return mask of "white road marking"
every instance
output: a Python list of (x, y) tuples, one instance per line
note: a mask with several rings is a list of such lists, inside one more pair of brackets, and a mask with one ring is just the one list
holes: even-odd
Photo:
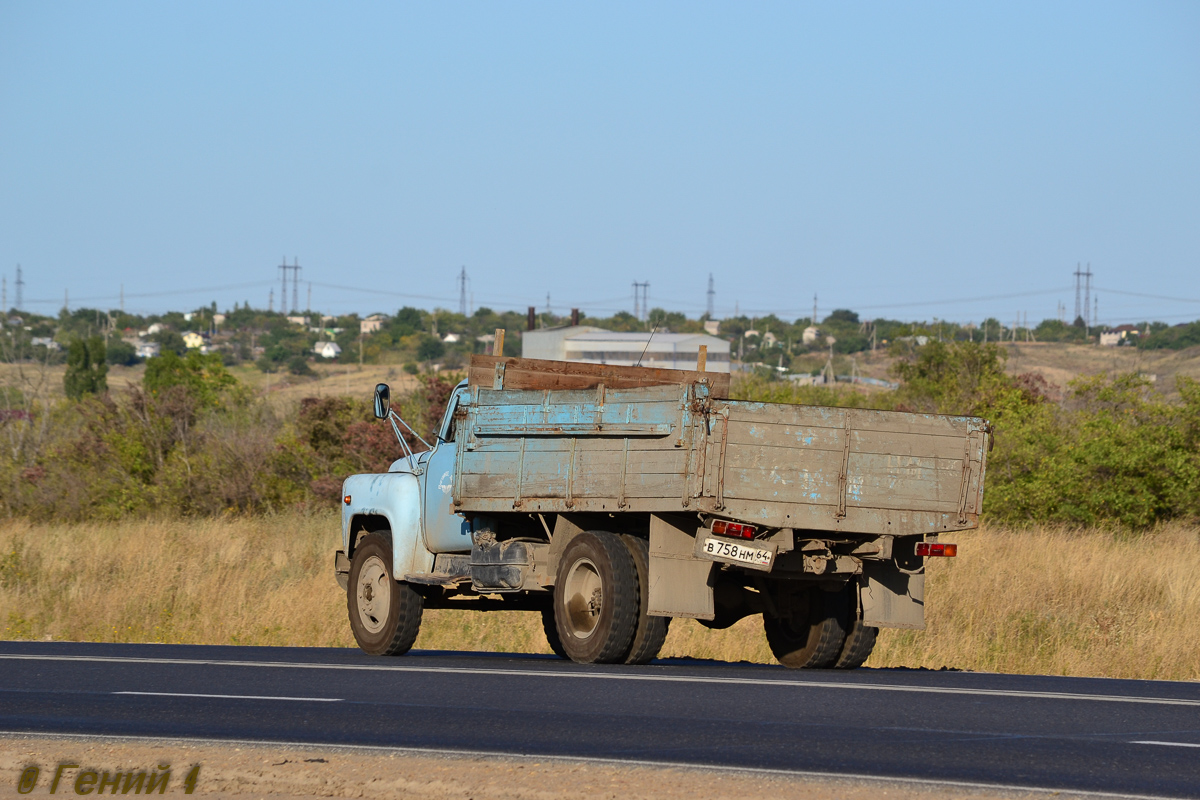
[(1192, 748), (1200, 748), (1200, 743), (1173, 742), (1146, 740), (1140, 741), (1132, 741), (1131, 744), (1151, 745), (1166, 746)]
[(950, 695), (1007, 697), (1016, 698), (1200, 707), (1200, 699), (1165, 698), (1159, 697), (947, 687), (937, 687), (895, 684), (739, 678), (731, 677), (654, 674), (630, 672), (598, 672), (501, 668), (437, 667), (416, 665), (372, 664), (332, 664), (293, 662), (268, 662), (223, 660), (16, 654), (0, 654), (0, 660), (21, 660), (102, 663), (136, 663), (172, 665), (248, 667), (253, 668), (361, 671), (496, 676), (705, 684), (744, 685), (762, 688), (767, 686)]
[(16, 737), (161, 743), (186, 743), (196, 745), (268, 747), (398, 754), (402, 755), (453, 758), (481, 758), (505, 760), (532, 760), (576, 764), (580, 763), (619, 767), (635, 767), (801, 778), (895, 783), (936, 787), (949, 787), (1051, 794), (1058, 797), (1119, 798), (1126, 800), (1178, 800), (1162, 796), (1007, 784), (890, 776), (874, 774), (752, 767), (726, 766), (675, 761), (575, 756), (481, 750), (338, 744), (316, 742), (140, 736), (107, 734), (71, 734), (0, 730), (0, 737)]
[(121, 691), (111, 693), (118, 695), (181, 697), (201, 698), (263, 700), (302, 701), (309, 702), (343, 702), (341, 698), (294, 697), (276, 696), (252, 696), (215, 694), (161, 692)]

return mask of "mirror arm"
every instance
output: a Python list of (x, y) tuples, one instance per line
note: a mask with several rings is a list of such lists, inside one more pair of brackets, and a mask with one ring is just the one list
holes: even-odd
[[(433, 449), (429, 443), (427, 442), (414, 430), (393, 410), (389, 410), (389, 415), (392, 420), (392, 424), (394, 429), (396, 428), (396, 420), (429, 450)], [(402, 439), (398, 429), (396, 435)]]

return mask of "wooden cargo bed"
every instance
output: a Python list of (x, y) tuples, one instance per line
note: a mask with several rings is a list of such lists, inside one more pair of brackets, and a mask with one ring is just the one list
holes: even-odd
[[(538, 388), (538, 363), (527, 361), (520, 389), (509, 388), (499, 358), (472, 368), (472, 389), (457, 433), (458, 459), (453, 495), (457, 509), (466, 512), (702, 512), (768, 526), (862, 534), (925, 534), (976, 527), (980, 508), (986, 456), (986, 422), (978, 418), (734, 401), (716, 398), (708, 373), (674, 373), (663, 370), (639, 388), (611, 388), (603, 380), (621, 381), (618, 374), (583, 376), (590, 388)], [(552, 373), (551, 385), (562, 384), (561, 370)]]

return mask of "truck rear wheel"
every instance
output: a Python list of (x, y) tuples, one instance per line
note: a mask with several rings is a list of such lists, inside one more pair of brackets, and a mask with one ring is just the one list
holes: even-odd
[(554, 591), (554, 618), (559, 640), (567, 658), (580, 663), (612, 663), (625, 661), (636, 631), (640, 604), (636, 568), (631, 552), (614, 533), (588, 530), (577, 535), (569, 542), (559, 560)]
[(646, 540), (636, 536), (625, 534), (621, 538), (629, 550), (635, 565), (638, 584), (639, 603), (636, 630), (629, 651), (624, 660), (625, 664), (647, 664), (655, 658), (665, 642), (671, 618), (648, 615), (649, 575), (648, 544)]
[(847, 610), (847, 618), (851, 620), (843, 646), (834, 667), (838, 669), (855, 669), (861, 666), (871, 654), (876, 642), (879, 628), (863, 624), (857, 596), (858, 586), (852, 583), (846, 589), (844, 599)]
[(830, 593), (814, 588), (796, 599), (800, 601), (789, 616), (774, 616), (764, 613), (764, 628), (770, 649), (780, 663), (786, 667), (800, 669), (820, 669), (833, 667), (838, 660), (845, 641), (848, 619), (842, 593)]
[(402, 655), (411, 648), (418, 634), (422, 615), (422, 597), (406, 583), (395, 581), (392, 574), (392, 553), (390, 540), (382, 535), (372, 533), (360, 540), (354, 552), (348, 577), (347, 592), (348, 613), (352, 632), (360, 648), (371, 655)]

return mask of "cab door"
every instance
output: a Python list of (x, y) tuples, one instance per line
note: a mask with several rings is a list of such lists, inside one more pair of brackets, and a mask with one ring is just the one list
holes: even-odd
[(460, 401), (467, 393), (465, 382), (457, 387), (449, 402), (432, 451), (425, 463), (424, 482), (423, 522), (427, 548), (434, 553), (469, 552), (472, 545), (470, 526), (466, 519), (454, 511), (452, 494), (457, 453), (455, 412)]

